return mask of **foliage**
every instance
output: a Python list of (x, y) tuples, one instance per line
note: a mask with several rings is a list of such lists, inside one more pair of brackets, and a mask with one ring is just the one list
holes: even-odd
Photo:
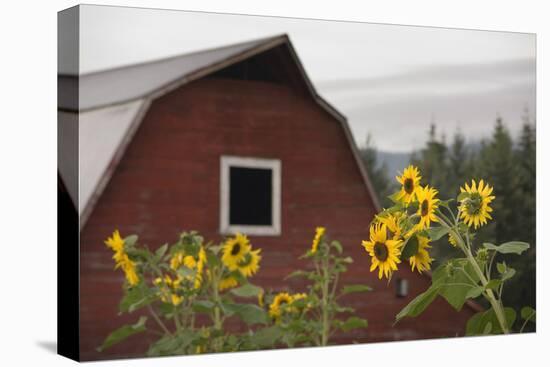
[[(324, 228), (318, 227), (311, 250), (303, 256), (315, 264), (315, 271), (298, 270), (289, 276), (303, 276), (311, 282), (307, 293), (295, 294), (264, 295), (264, 289), (251, 283), (250, 278), (258, 271), (261, 258), (259, 249), (254, 250), (247, 237), (238, 233), (219, 244), (208, 243), (196, 232), (183, 232), (176, 243), (163, 245), (154, 252), (139, 243), (137, 236), (132, 235), (123, 239), (117, 231), (105, 242), (115, 253), (114, 260), (125, 274), (124, 295), (119, 305), (120, 313), (139, 314), (136, 323), (121, 326), (108, 335), (98, 350), (102, 351), (137, 334), (148, 333), (156, 337), (145, 355), (155, 356), (263, 349), (283, 346), (327, 345), (330, 337), (338, 330), (346, 331), (367, 326), (367, 321), (354, 315), (354, 309), (340, 306), (337, 300), (346, 294), (370, 291), (369, 287), (362, 285), (348, 285), (340, 289), (338, 282), (340, 274), (346, 271), (352, 259), (342, 255), (342, 245), (336, 241), (328, 242)], [(226, 326), (229, 319), (237, 320), (246, 328), (245, 333)], [(337, 315), (348, 314), (347, 319), (341, 320)]]
[(389, 194), (391, 189), (391, 183), (386, 173), (387, 169), (385, 163), (379, 163), (377, 156), (377, 151), (373, 142), (372, 136), (369, 134), (366, 139), (365, 146), (358, 151), (361, 157), (375, 191), (378, 195), (379, 202), (384, 205), (389, 203), (386, 198)]
[(367, 320), (353, 315), (355, 311), (352, 307), (344, 307), (339, 302), (341, 298), (348, 294), (372, 291), (370, 287), (362, 284), (347, 285), (340, 288), (339, 282), (342, 274), (346, 272), (349, 264), (353, 262), (352, 258), (343, 255), (343, 246), (337, 241), (329, 240), (323, 227), (319, 227), (313, 242), (312, 248), (300, 258), (311, 261), (314, 270), (299, 270), (289, 274), (286, 278), (300, 277), (308, 281), (307, 293), (290, 294), (282, 293), (271, 295), (266, 298), (273, 325), (281, 330), (281, 341), (289, 347), (302, 346), (323, 346), (328, 345), (331, 337), (338, 332), (346, 332), (354, 329), (365, 328), (368, 324)]
[[(429, 242), (446, 239), (449, 247), (455, 247), (460, 254), (444, 261), (432, 274), (432, 284), (426, 291), (419, 295), (396, 315), (396, 323), (406, 317), (415, 317), (423, 313), (438, 296), (443, 297), (455, 310), (460, 311), (467, 300), (483, 298), (489, 303), (490, 308), (473, 316), (466, 325), (466, 335), (472, 335), (509, 333), (513, 328), (517, 317), (516, 310), (503, 304), (503, 292), (505, 284), (515, 277), (516, 271), (504, 261), (496, 261), (496, 257), (522, 255), (530, 249), (529, 243), (518, 241), (510, 241), (497, 245), (487, 242), (480, 243), (477, 234), (478, 230), (489, 223), (493, 216), (498, 217), (498, 208), (493, 209), (495, 197), (493, 188), (483, 180), (463, 184), (456, 197), (442, 202), (438, 197), (438, 191), (428, 185), (423, 187), (418, 181), (417, 167), (409, 166), (403, 171), (403, 175), (396, 178), (402, 187), (390, 197), (394, 205), (378, 214), (371, 225), (370, 241), (364, 241), (364, 245), (372, 259), (371, 272), (378, 266), (391, 265), (386, 276), (391, 277), (391, 273), (399, 268), (397, 264), (408, 262), (414, 270), (416, 264), (418, 271), (429, 270), (432, 262)], [(526, 325), (535, 321), (535, 311), (530, 307), (524, 307), (520, 314), (525, 321), (521, 327), (522, 332)], [(398, 258), (392, 259), (388, 255), (396, 240), (400, 244)], [(403, 196), (403, 192), (407, 192), (407, 197)]]
[[(440, 197), (453, 197), (457, 187), (470, 178), (490, 180), (494, 188), (495, 199), (493, 203), (494, 213), (493, 220), (476, 231), (477, 242), (500, 243), (511, 240), (523, 240), (531, 245), (528, 251), (522, 256), (507, 260), (517, 273), (507, 284), (508, 291), (503, 296), (506, 303), (517, 309), (525, 305), (535, 307), (536, 243), (536, 136), (535, 124), (526, 109), (522, 117), (523, 125), (518, 137), (514, 139), (501, 118), (496, 119), (492, 136), (488, 139), (468, 141), (458, 129), (447, 144), (445, 137), (439, 134), (434, 124), (430, 128), (425, 146), (411, 155), (410, 163), (416, 166), (422, 171), (423, 181), (438, 189)], [(432, 240), (432, 254), (440, 264), (461, 254), (456, 247), (446, 246), (448, 238), (442, 236), (441, 240)], [(375, 175), (384, 178), (376, 180), (385, 183), (381, 186), (374, 185), (380, 196), (387, 196), (393, 189), (394, 182), (390, 182), (386, 172), (370, 169), (369, 173), (371, 178)], [(383, 207), (391, 207), (394, 203), (383, 201)], [(456, 210), (456, 202), (449, 202), (450, 209)], [(504, 256), (499, 253), (494, 261), (502, 261)], [(372, 145), (370, 155), (376, 157), (376, 151)], [(533, 325), (529, 323), (525, 330), (533, 330)], [(384, 166), (375, 161), (377, 167)], [(515, 330), (519, 330), (519, 324)]]
[[(138, 278), (137, 282), (130, 282), (127, 276), (124, 286), (124, 295), (119, 306), (120, 313), (132, 313), (145, 308), (151, 316), (140, 316), (136, 324), (119, 327), (108, 336), (99, 350), (104, 350), (135, 334), (147, 332), (158, 337), (150, 346), (146, 354), (152, 356), (230, 351), (255, 348), (253, 340), (257, 334), (265, 338), (268, 321), (267, 313), (254, 303), (243, 302), (252, 297), (256, 299), (263, 289), (250, 283), (249, 279), (259, 267), (259, 250), (253, 250), (247, 238), (239, 234), (221, 244), (204, 243), (203, 238), (196, 232), (183, 232), (175, 244), (165, 244), (153, 252), (145, 246), (140, 246), (136, 235), (126, 237), (119, 251), (125, 254), (132, 263)], [(249, 330), (244, 333), (228, 333), (224, 323), (231, 318), (241, 319)], [(231, 259), (223, 256), (234, 254), (238, 245), (240, 257)]]

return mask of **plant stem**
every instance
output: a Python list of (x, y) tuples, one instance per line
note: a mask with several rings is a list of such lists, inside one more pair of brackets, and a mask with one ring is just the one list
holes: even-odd
[(176, 326), (176, 330), (179, 332), (181, 329), (181, 324), (179, 318), (180, 316), (177, 310), (178, 310), (176, 305), (175, 307), (174, 305), (174, 309), (173, 314), (175, 326)]
[(322, 295), (322, 332), (321, 345), (326, 346), (328, 342), (329, 330), (329, 319), (328, 308), (329, 286), (329, 280), (330, 282), (328, 271), (328, 260), (324, 257), (322, 265), (323, 274)]
[(171, 335), (171, 333), (158, 316), (154, 310), (151, 305), (147, 305), (148, 308), (150, 313), (153, 317), (157, 323), (166, 334)]
[(217, 274), (215, 275), (217, 276), (213, 276), (213, 283), (212, 281), (213, 290), (212, 288), (213, 294), (213, 298), (215, 306), (214, 309), (214, 328), (217, 330), (221, 330), (222, 328), (220, 313), (220, 308), (219, 306), (220, 302), (218, 280), (219, 280)]
[(470, 250), (469, 249), (465, 252), (472, 266), (476, 272), (479, 277), (484, 288), (485, 288), (485, 292), (499, 322), (502, 330), (504, 334), (508, 334), (509, 332), (502, 304), (499, 300), (497, 300), (492, 289), (486, 287), (488, 281), (477, 263)]
[(528, 320), (529, 322), (534, 314), (533, 312), (529, 317), (525, 319), (524, 323), (523, 323), (521, 328), (519, 332), (519, 333), (523, 333), (523, 331), (528, 322)]
[[(221, 301), (219, 293), (219, 283), (220, 283), (223, 270), (221, 269), (212, 269), (212, 297), (215, 305), (214, 308), (213, 323), (214, 321), (214, 330), (222, 332), (223, 326), (223, 322), (221, 317), (221, 313), (220, 306)], [(223, 347), (223, 341), (221, 337), (217, 336), (212, 342), (212, 347), (214, 352), (221, 352)]]
[[(486, 287), (488, 283), (488, 281), (472, 254), (470, 246), (465, 243), (461, 235), (453, 228), (448, 225), (445, 221), (441, 220), (440, 223), (455, 234), (458, 240), (460, 247), (465, 254), (472, 267), (476, 273), (479, 278), (482, 285), (484, 289), (484, 292), (494, 311), (498, 321), (504, 334), (508, 334), (509, 332), (502, 304), (499, 300), (497, 300), (494, 293), (491, 289)], [(467, 239), (468, 243), (469, 241), (468, 237)]]

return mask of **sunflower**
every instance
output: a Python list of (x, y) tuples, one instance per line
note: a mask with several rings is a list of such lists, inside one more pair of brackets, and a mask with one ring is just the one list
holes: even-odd
[(372, 265), (371, 263), (370, 272), (374, 271), (378, 266), (379, 270), (379, 279), (381, 279), (383, 275), (389, 278), (393, 270), (397, 270), (397, 264), (401, 262), (399, 258), (401, 251), (401, 246), (402, 242), (399, 240), (387, 239), (387, 226), (382, 223), (376, 223), (370, 226), (370, 241), (363, 241), (362, 244), (371, 257)]
[(184, 265), (190, 269), (194, 269), (197, 264), (196, 260), (193, 256), (189, 255), (185, 255), (184, 251), (179, 251), (173, 255), (170, 261), (170, 268), (175, 271), (181, 266)]
[(131, 260), (126, 252), (124, 247), (125, 243), (123, 239), (122, 239), (118, 230), (114, 230), (112, 237), (108, 237), (108, 238), (104, 243), (110, 248), (114, 251), (113, 259), (114, 259), (116, 264), (114, 269), (121, 268), (125, 275), (127, 281), (130, 286), (136, 286), (139, 282), (139, 276), (137, 275), (135, 263)]
[(317, 252), (319, 244), (320, 244), (321, 240), (325, 233), (326, 229), (323, 227), (317, 227), (316, 230), (315, 237), (314, 237), (311, 249), (311, 253), (313, 254)]
[(180, 267), (183, 262), (184, 254), (183, 252), (179, 251), (172, 256), (170, 260), (170, 268), (175, 271)]
[(291, 303), (293, 306), (291, 310), (294, 312), (298, 312), (303, 309), (307, 309), (306, 310), (310, 308), (310, 304), (309, 303), (302, 306), (298, 306), (294, 305), (294, 302), (299, 300), (301, 299), (305, 299), (307, 298), (307, 294), (303, 293), (297, 293), (291, 296)]
[(239, 283), (238, 283), (237, 279), (232, 276), (228, 276), (221, 279), (219, 284), (218, 285), (218, 289), (221, 291), (238, 286)]
[(280, 293), (275, 296), (272, 302), (269, 307), (269, 314), (272, 318), (279, 319), (281, 315), (283, 310), (282, 311), (281, 306), (290, 304), (293, 300), (291, 296), (288, 293), (284, 292), (285, 293)]
[(406, 168), (405, 168), (401, 176), (396, 176), (396, 179), (402, 186), (396, 197), (396, 199), (403, 202), (407, 204), (415, 200), (416, 192), (417, 187), (419, 187), (421, 178), (418, 168), (413, 166), (414, 165), (410, 165)]
[(183, 300), (183, 296), (180, 296), (176, 294), (172, 294), (171, 297), (171, 301), (174, 306), (178, 306)]
[(159, 288), (158, 295), (160, 295), (161, 301), (167, 303), (171, 303), (175, 306), (177, 306), (184, 300), (183, 296), (178, 295), (177, 292), (181, 284), (182, 278), (178, 276), (174, 281), (167, 273), (164, 278), (158, 277), (153, 280), (153, 284)]
[(418, 248), (416, 254), (409, 258), (409, 262), (413, 271), (417, 269), (420, 274), (424, 271), (430, 270), (431, 266), (432, 259), (428, 253), (428, 249), (431, 248), (428, 237), (417, 235), (416, 239), (418, 242)]
[(246, 254), (250, 252), (251, 248), (250, 242), (246, 236), (236, 232), (235, 236), (227, 239), (223, 247), (222, 261), (227, 268), (232, 271), (238, 269), (238, 263), (244, 260)]
[(451, 233), (448, 234), (448, 242), (454, 247), (456, 247), (458, 242), (457, 241), (456, 235), (451, 232)]
[(437, 219), (434, 213), (438, 206), (439, 199), (435, 198), (438, 192), (433, 188), (432, 188), (427, 185), (423, 188), (419, 186), (416, 191), (416, 195), (418, 202), (418, 209), (417, 213), (420, 218), (420, 221), (417, 226), (417, 229), (422, 229), (429, 228), (432, 221), (437, 222)]
[(198, 260), (196, 263), (196, 273), (194, 283), (194, 288), (196, 289), (200, 288), (200, 287), (202, 283), (202, 273), (207, 260), (206, 253), (203, 247), (201, 245), (201, 247), (198, 254)]
[(124, 250), (124, 240), (122, 239), (118, 230), (115, 230), (112, 235), (112, 237), (108, 237), (108, 238), (105, 242), (106, 245), (112, 249), (116, 253), (120, 252)]
[(385, 215), (381, 215), (383, 216), (377, 215), (376, 217), (380, 223), (385, 224), (388, 232), (389, 237), (394, 240), (401, 239), (402, 236), (401, 232), (401, 228), (399, 224), (399, 221), (402, 214), (398, 212), (393, 214)]
[(238, 269), (242, 275), (246, 277), (250, 277), (258, 271), (259, 267), (259, 263), (261, 259), (260, 253), (261, 249), (257, 249), (252, 251), (252, 250), (247, 253), (242, 261), (238, 262)]
[(466, 193), (465, 197), (460, 202), (459, 210), (460, 216), (467, 225), (471, 227), (473, 224), (475, 229), (486, 224), (488, 219), (493, 219), (489, 213), (494, 210), (489, 205), (496, 197), (492, 196), (493, 188), (491, 187), (482, 180), (481, 179), (476, 187), (476, 183), (473, 179), (470, 187), (466, 182), (464, 187), (460, 188), (461, 193)]

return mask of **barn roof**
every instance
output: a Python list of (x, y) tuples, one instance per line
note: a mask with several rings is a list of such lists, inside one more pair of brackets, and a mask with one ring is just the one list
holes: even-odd
[[(82, 227), (101, 193), (108, 182), (117, 164), (138, 127), (151, 101), (185, 84), (280, 46), (285, 46), (292, 59), (309, 94), (319, 105), (340, 122), (368, 190), (376, 206), (378, 202), (359, 155), (345, 117), (319, 95), (307, 75), (287, 35), (281, 35), (273, 37), (266, 38), (198, 52), (86, 74), (74, 75), (58, 74), (58, 137), (60, 157), (58, 164), (60, 174), (72, 198), (76, 202), (79, 193), (78, 208)], [(78, 154), (74, 154), (76, 147), (70, 145), (76, 134), (78, 135)], [(74, 174), (74, 166), (79, 166), (79, 174)], [(78, 124), (78, 130), (74, 128), (75, 120)], [(78, 177), (86, 178), (79, 181)]]

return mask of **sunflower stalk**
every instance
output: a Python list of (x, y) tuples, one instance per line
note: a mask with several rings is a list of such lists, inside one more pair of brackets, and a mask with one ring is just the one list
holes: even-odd
[[(477, 230), (488, 223), (492, 218), (493, 188), (483, 180), (473, 180), (462, 187), (456, 198), (457, 205), (455, 210), (449, 204), (454, 198), (442, 202), (438, 197), (438, 190), (429, 185), (422, 186), (420, 172), (417, 167), (410, 165), (396, 179), (401, 185), (400, 189), (389, 197), (395, 205), (377, 214), (371, 223), (369, 240), (365, 240), (362, 244), (371, 257), (371, 271), (378, 269), (378, 277), (391, 279), (393, 272), (398, 270), (398, 264), (408, 262), (414, 272), (415, 268), (420, 272), (431, 270), (432, 259), (429, 253), (430, 241), (438, 241), (444, 236), (448, 236), (448, 242), (463, 253), (463, 257), (459, 257), (448, 259), (433, 271), (432, 284), (430, 288), (416, 297), (396, 315), (396, 322), (406, 317), (415, 317), (424, 312), (437, 296), (442, 296), (456, 311), (460, 310), (468, 299), (485, 298), (491, 306), (489, 310), (479, 312), (472, 316), (466, 326), (465, 335), (508, 334), (513, 328), (517, 313), (513, 308), (503, 306), (502, 297), (505, 282), (514, 276), (515, 270), (503, 263), (497, 263), (499, 278), (492, 278), (493, 263), (497, 253), (519, 255), (529, 248), (529, 244), (518, 241), (507, 242), (499, 245), (484, 242), (482, 247), (475, 247), (473, 241)], [(529, 315), (531, 311), (522, 309), (522, 317)]]
[[(204, 243), (203, 238), (196, 232), (185, 232), (180, 235), (178, 241), (171, 245), (165, 244), (152, 253), (146, 246), (139, 246), (137, 236), (133, 235), (123, 239), (117, 230), (104, 243), (115, 252), (115, 262), (125, 275), (124, 297), (120, 304), (121, 312), (130, 313), (140, 308), (147, 308), (156, 325), (152, 327), (145, 324), (146, 318), (142, 317), (139, 322), (140, 328), (138, 332), (148, 332), (156, 338), (145, 353), (150, 356), (219, 352), (240, 349), (259, 349), (261, 345), (254, 343), (251, 336), (263, 329), (257, 324), (266, 324), (267, 312), (254, 304), (241, 300), (237, 304), (230, 293), (221, 293), (232, 288), (241, 288), (234, 294), (242, 298), (254, 297), (257, 293), (263, 293), (263, 289), (249, 283), (248, 279), (258, 271), (261, 258), (260, 249), (253, 250), (248, 238), (240, 233), (228, 238), (221, 244)], [(245, 333), (231, 335), (224, 330), (225, 306), (234, 311), (230, 314), (242, 320), (247, 326), (254, 325), (254, 330), (250, 329)], [(135, 333), (137, 329), (132, 325), (126, 325), (107, 336), (104, 343), (99, 349), (103, 350)], [(195, 327), (197, 312), (208, 315), (210, 322), (203, 323), (199, 329)], [(120, 333), (127, 329), (132, 333)]]
[(322, 330), (321, 345), (326, 346), (328, 342), (329, 332), (330, 327), (329, 312), (329, 290), (330, 276), (329, 271), (328, 256), (323, 258), (322, 265), (323, 276), (322, 291)]
[(496, 298), (494, 293), (491, 288), (487, 288), (489, 281), (479, 266), (471, 251), (469, 236), (467, 233), (465, 242), (459, 231), (455, 227), (451, 227), (441, 216), (436, 216), (441, 225), (447, 228), (458, 240), (459, 247), (466, 256), (467, 259), (479, 278), (484, 291), (482, 292), (486, 297), (494, 311), (501, 328), (504, 334), (509, 334), (509, 329), (506, 320), (501, 300)]

